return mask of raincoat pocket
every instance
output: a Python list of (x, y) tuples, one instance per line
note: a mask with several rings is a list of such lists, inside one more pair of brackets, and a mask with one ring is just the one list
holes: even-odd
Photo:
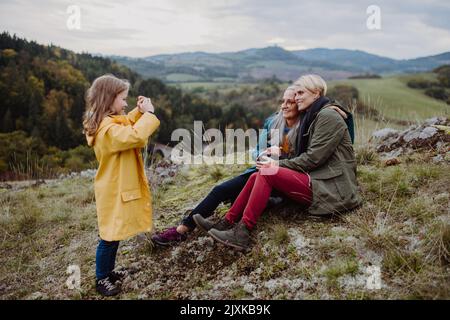
[(136, 200), (142, 198), (142, 194), (140, 189), (134, 189), (132, 190), (121, 192), (121, 197), (123, 202), (130, 202), (128, 201)]

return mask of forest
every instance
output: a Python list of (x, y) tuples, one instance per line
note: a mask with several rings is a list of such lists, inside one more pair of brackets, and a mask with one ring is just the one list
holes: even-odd
[(27, 178), (82, 170), (95, 166), (95, 158), (92, 151), (87, 147), (82, 130), (82, 117), (85, 110), (85, 93), (91, 82), (98, 76), (109, 73), (128, 80), (132, 85), (129, 94), (129, 110), (135, 105), (137, 94), (151, 97), (156, 107), (156, 113), (162, 124), (153, 140), (163, 144), (171, 144), (170, 138), (173, 130), (177, 128), (192, 129), (194, 119), (203, 122), (206, 129), (214, 127), (221, 129), (237, 127), (244, 128), (259, 128), (264, 118), (271, 114), (275, 109), (276, 96), (280, 94), (281, 87), (275, 82), (271, 84), (263, 83), (256, 92), (259, 100), (263, 101), (263, 106), (256, 110), (245, 104), (245, 100), (235, 101), (230, 96), (228, 101), (221, 101), (222, 96), (214, 100), (206, 99), (194, 93), (187, 93), (178, 88), (169, 86), (157, 79), (143, 79), (140, 75), (109, 59), (85, 53), (76, 53), (52, 45), (46, 46), (3, 32), (0, 36), (0, 93), (2, 100), (0, 107), (0, 180), (23, 177)]

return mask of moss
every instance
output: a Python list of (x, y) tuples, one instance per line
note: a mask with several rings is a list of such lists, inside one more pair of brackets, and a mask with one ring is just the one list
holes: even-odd
[(393, 249), (386, 252), (383, 261), (383, 270), (392, 275), (404, 272), (411, 272), (418, 273), (423, 269), (424, 263), (422, 256), (417, 252), (408, 252), (403, 250)]
[(238, 300), (246, 298), (248, 295), (248, 293), (241, 287), (233, 289), (230, 295), (232, 299), (238, 299)]
[(328, 281), (334, 281), (338, 279), (340, 277), (348, 274), (354, 276), (358, 272), (359, 268), (358, 262), (352, 259), (340, 259), (336, 261), (333, 261), (330, 265), (326, 266), (325, 270), (323, 271), (323, 275), (326, 276), (326, 277)]
[(278, 224), (273, 227), (273, 230), (271, 234), (272, 241), (278, 246), (285, 245), (288, 243), (290, 238), (286, 226), (282, 224)]
[(379, 156), (373, 148), (374, 147), (366, 146), (365, 147), (361, 147), (356, 150), (356, 159), (358, 164), (361, 165), (365, 165), (372, 164), (379, 160)]

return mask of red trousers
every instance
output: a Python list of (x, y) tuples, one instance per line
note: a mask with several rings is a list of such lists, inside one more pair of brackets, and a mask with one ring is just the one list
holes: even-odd
[(310, 177), (306, 174), (295, 171), (290, 169), (279, 167), (275, 174), (265, 174), (265, 168), (251, 175), (247, 182), (225, 217), (229, 222), (234, 223), (240, 220), (241, 217), (248, 229), (252, 229), (266, 206), (273, 188), (281, 192), (293, 200), (306, 205), (310, 205), (312, 200), (312, 190), (310, 186)]

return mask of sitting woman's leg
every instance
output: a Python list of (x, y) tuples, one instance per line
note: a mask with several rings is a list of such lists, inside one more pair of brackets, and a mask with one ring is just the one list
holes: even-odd
[(273, 175), (265, 174), (265, 169), (263, 169), (258, 174), (244, 210), (242, 219), (247, 228), (251, 230), (255, 226), (257, 221), (267, 204), (268, 199), (273, 188), (279, 191), (291, 199), (301, 204), (310, 205), (312, 200), (312, 190), (310, 184), (310, 177), (306, 174), (285, 168), (279, 167), (277, 173)]
[(232, 201), (237, 197), (249, 178), (250, 174), (243, 174), (224, 182), (214, 187), (206, 197), (192, 210), (188, 216), (184, 218), (180, 225), (169, 228), (152, 236), (153, 242), (160, 245), (171, 245), (185, 240), (187, 232), (194, 229), (196, 225), (193, 219), (194, 214), (199, 214), (205, 218), (210, 216), (221, 202), (230, 200)]
[(225, 201), (234, 201), (240, 193), (246, 184), (251, 174), (246, 174), (237, 176), (218, 185), (213, 188), (210, 192), (190, 213), (187, 217), (183, 219), (182, 224), (186, 226), (190, 229), (194, 229), (196, 225), (192, 218), (195, 214), (199, 214), (203, 217), (206, 218), (212, 215), (214, 211), (219, 205), (221, 203)]
[(225, 244), (241, 249), (247, 248), (249, 241), (249, 231), (253, 229), (256, 223), (266, 206), (271, 193), (274, 188), (293, 200), (303, 204), (310, 205), (312, 200), (312, 191), (310, 185), (310, 179), (308, 175), (292, 170), (280, 167), (275, 174), (264, 174), (268, 172), (264, 169), (252, 175), (232, 206), (228, 212), (225, 218), (231, 223), (241, 222), (235, 226), (234, 230), (221, 231), (213, 229), (208, 232), (213, 238)]

